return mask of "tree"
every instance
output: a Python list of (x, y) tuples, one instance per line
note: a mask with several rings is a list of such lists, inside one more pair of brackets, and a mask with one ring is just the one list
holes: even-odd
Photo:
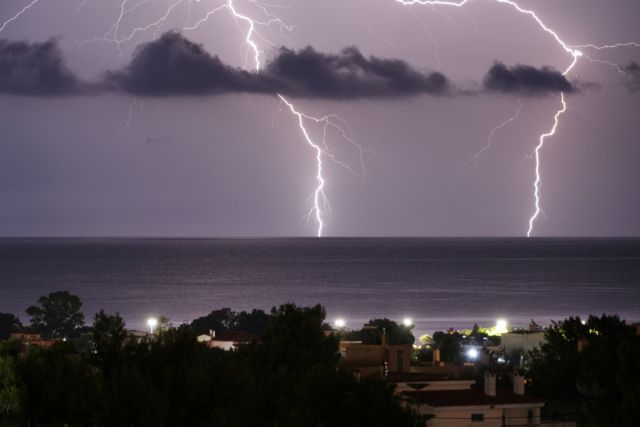
[(554, 322), (547, 330), (545, 335), (547, 342), (537, 351), (532, 353), (532, 367), (528, 373), (529, 383), (535, 393), (547, 399), (546, 412), (555, 417), (576, 418), (587, 425), (600, 426), (610, 425), (623, 426), (633, 426), (637, 423), (639, 395), (637, 386), (640, 375), (640, 365), (637, 361), (637, 357), (640, 353), (640, 337), (636, 336), (635, 331), (616, 316), (603, 315), (599, 317), (591, 316), (584, 324), (578, 317), (571, 317), (560, 322)]
[(205, 316), (194, 319), (191, 323), (192, 328), (196, 334), (208, 334), (211, 330), (218, 334), (230, 329), (233, 323), (234, 313), (230, 308), (223, 308), (218, 310), (213, 310), (212, 312)]
[(371, 319), (361, 331), (363, 344), (380, 344), (383, 331), (387, 337), (387, 343), (391, 345), (411, 345), (415, 342), (415, 338), (412, 332), (412, 327), (402, 326), (392, 320), (385, 318), (381, 319)]
[(48, 338), (65, 338), (74, 336), (79, 328), (84, 325), (84, 316), (81, 310), (82, 303), (79, 297), (66, 291), (51, 292), (48, 296), (43, 296), (38, 299), (38, 305), (34, 305), (27, 308), (26, 312), (31, 318), (31, 324), (34, 329)]
[(191, 324), (192, 329), (198, 334), (208, 334), (212, 329), (215, 333), (219, 333), (230, 330), (245, 331), (258, 335), (261, 335), (265, 329), (269, 321), (270, 315), (260, 309), (254, 309), (250, 312), (243, 311), (239, 312), (234, 312), (228, 307), (213, 311), (208, 315), (193, 320)]
[(103, 309), (94, 315), (93, 332), (93, 342), (95, 354), (94, 357), (102, 367), (106, 368), (114, 362), (124, 343), (126, 336), (125, 323), (118, 313), (111, 315), (105, 313)]
[[(438, 346), (440, 349), (441, 360), (445, 362), (454, 363), (458, 363), (462, 361), (462, 347), (460, 343), (461, 339), (457, 333), (452, 334), (445, 334), (441, 339)], [(434, 336), (435, 339), (435, 333)]]
[(256, 335), (262, 335), (269, 322), (270, 316), (264, 311), (260, 309), (254, 309), (250, 312), (242, 311), (236, 314), (233, 320), (231, 329), (234, 330), (244, 331), (252, 333)]
[(0, 313), (0, 341), (6, 340), (10, 337), (11, 333), (15, 332), (21, 328), (21, 324), (19, 320), (15, 315), (8, 313)]

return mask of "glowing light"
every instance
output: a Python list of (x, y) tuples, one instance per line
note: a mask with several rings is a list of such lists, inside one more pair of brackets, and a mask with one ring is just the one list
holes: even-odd
[(508, 324), (506, 320), (504, 319), (499, 319), (496, 321), (495, 330), (497, 334), (500, 334), (507, 333), (508, 331)]
[(346, 325), (345, 319), (339, 318), (334, 321), (334, 323), (335, 327), (341, 329), (345, 327)]
[(155, 327), (158, 325), (158, 319), (154, 317), (151, 317), (147, 319), (147, 325), (150, 329), (150, 333), (153, 334), (154, 332)]
[(409, 327), (413, 326), (413, 320), (411, 318), (407, 317), (406, 316), (403, 320), (403, 324), (405, 327)]
[(477, 359), (479, 355), (479, 351), (478, 350), (474, 348), (469, 348), (466, 353), (467, 357), (471, 360), (473, 360)]

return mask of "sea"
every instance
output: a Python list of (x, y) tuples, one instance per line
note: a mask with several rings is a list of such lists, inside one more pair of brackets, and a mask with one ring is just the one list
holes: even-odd
[(571, 316), (616, 314), (630, 322), (640, 321), (640, 239), (542, 238), (271, 238), (267, 239), (0, 239), (0, 312), (15, 313), (24, 323), (29, 321), (24, 310), (41, 296), (57, 290), (66, 290), (80, 296), (87, 323), (99, 309), (121, 314), (130, 329), (144, 329), (147, 317), (164, 315), (177, 325), (223, 307), (239, 310), (264, 309), (290, 302), (303, 306), (322, 304), (326, 309), (328, 323), (342, 317), (349, 328), (359, 328), (370, 318), (388, 318), (400, 322), (406, 317), (413, 319), (416, 335), (450, 328), (465, 329), (474, 325), (491, 326), (499, 318), (505, 318), (511, 326), (526, 327), (532, 319), (541, 326)]

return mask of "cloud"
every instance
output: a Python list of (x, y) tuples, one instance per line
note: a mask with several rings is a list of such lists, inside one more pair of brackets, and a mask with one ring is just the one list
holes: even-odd
[(399, 60), (365, 57), (354, 47), (345, 49), (340, 54), (323, 54), (309, 47), (296, 52), (282, 47), (261, 73), (257, 74), (226, 65), (216, 56), (210, 55), (201, 45), (195, 44), (177, 32), (168, 32), (156, 40), (137, 47), (131, 63), (122, 70), (104, 74), (106, 87), (134, 94), (158, 96), (177, 95), (203, 95), (235, 92), (281, 94), (301, 97), (345, 99), (380, 97), (408, 96), (423, 93), (441, 94), (446, 92), (449, 86), (446, 77), (438, 72), (425, 74), (415, 70), (405, 62)]
[(348, 47), (338, 54), (325, 54), (318, 52), (311, 47), (296, 52), (282, 47), (277, 56), (267, 64), (266, 73), (286, 84), (286, 90), (300, 96), (327, 98), (359, 98), (382, 97), (409, 96), (423, 93), (442, 94), (448, 90), (449, 86), (447, 79), (443, 74), (434, 72), (426, 74), (417, 71), (404, 61), (393, 59), (383, 59), (372, 56), (368, 58), (361, 54), (356, 47)]
[(637, 62), (633, 62), (624, 67), (625, 77), (625, 84), (627, 88), (630, 92), (635, 93), (640, 91), (640, 66)]
[(0, 93), (20, 95), (66, 95), (78, 93), (82, 90), (83, 84), (68, 68), (56, 41), (52, 39), (42, 43), (31, 43), (19, 41), (0, 40)]
[(514, 93), (533, 96), (540, 95), (545, 95), (560, 92), (573, 92), (577, 90), (561, 73), (548, 67), (538, 68), (525, 65), (517, 65), (512, 67), (508, 67), (501, 62), (496, 61), (490, 69), (484, 78), (484, 88), (489, 91), (508, 93)]
[(233, 92), (266, 93), (273, 91), (260, 77), (237, 68), (226, 65), (216, 56), (212, 56), (200, 45), (192, 42), (175, 32), (167, 32), (158, 39), (138, 46), (134, 52), (132, 61), (122, 70), (105, 73), (104, 82), (108, 88), (134, 94), (157, 96), (180, 95), (206, 95)]

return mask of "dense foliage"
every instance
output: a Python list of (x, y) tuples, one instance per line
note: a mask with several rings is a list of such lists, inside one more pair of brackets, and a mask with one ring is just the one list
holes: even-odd
[(31, 318), (31, 325), (32, 329), (40, 333), (47, 338), (68, 338), (74, 336), (78, 329), (84, 325), (84, 315), (81, 310), (82, 303), (79, 297), (66, 291), (57, 291), (45, 296), (40, 297), (37, 304), (27, 308), (26, 312)]
[(358, 379), (350, 372), (338, 367), (337, 337), (322, 331), (325, 312), (321, 306), (302, 308), (288, 304), (272, 310), (260, 342), (227, 352), (196, 342), (196, 332), (189, 325), (161, 330), (152, 338), (136, 341), (126, 335), (122, 318), (99, 311), (94, 320), (90, 351), (84, 354), (77, 352), (70, 342), (60, 342), (49, 349), (35, 348), (24, 349), (19, 341), (10, 341), (0, 344), (0, 425), (124, 425), (179, 426), (183, 425), (232, 426), (414, 426), (422, 424), (415, 415), (404, 408), (390, 386), (380, 379)]
[(239, 312), (235, 312), (228, 308), (223, 309), (215, 310), (205, 316), (193, 320), (191, 324), (192, 329), (198, 334), (209, 334), (211, 330), (217, 334), (230, 330), (235, 330), (249, 332), (257, 335), (261, 335), (267, 326), (270, 315), (259, 309), (255, 309), (250, 312), (243, 311)]
[(532, 353), (532, 365), (529, 375), (530, 384), (533, 391), (547, 400), (546, 412), (551, 417), (575, 419), (582, 425), (595, 426), (637, 426), (640, 418), (640, 337), (636, 335), (635, 330), (616, 316), (603, 315), (600, 317), (592, 316), (584, 323), (578, 318), (572, 317), (560, 322), (555, 322), (548, 329), (546, 335), (547, 343), (538, 351)]
[(381, 344), (382, 338), (382, 333), (386, 334), (388, 344), (392, 345), (401, 344), (410, 345), (415, 342), (415, 338), (412, 332), (412, 326), (408, 327), (386, 318), (381, 319), (372, 319), (359, 330), (349, 331), (343, 333), (345, 339), (350, 340), (361, 341), (365, 344)]

